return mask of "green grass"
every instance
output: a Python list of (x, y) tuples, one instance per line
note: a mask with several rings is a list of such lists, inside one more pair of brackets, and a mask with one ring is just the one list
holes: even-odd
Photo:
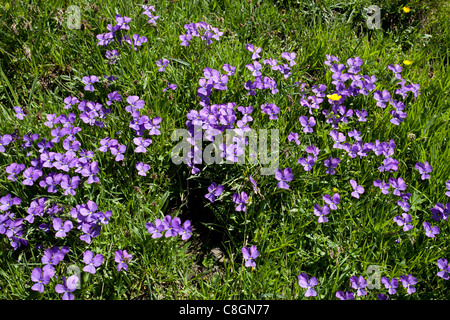
[[(80, 184), (76, 196), (64, 196), (62, 192), (51, 194), (39, 186), (28, 187), (8, 180), (5, 168), (13, 162), (27, 164), (38, 155), (37, 141), (30, 150), (22, 151), (20, 141), (9, 145), (0, 156), (0, 197), (9, 194), (22, 198), (21, 205), (12, 209), (17, 217), (25, 217), (29, 202), (43, 196), (67, 207), (61, 215), (65, 221), (72, 206), (94, 200), (101, 211), (112, 210), (113, 217), (89, 246), (78, 238), (80, 233), (74, 228), (66, 238), (58, 239), (39, 230), (37, 221), (25, 232), (28, 246), (13, 250), (6, 236), (0, 235), (0, 299), (61, 299), (53, 287), (61, 281), (53, 279), (42, 294), (32, 291), (31, 270), (41, 265), (42, 248), (68, 245), (71, 250), (55, 270), (58, 275), (68, 275), (67, 268), (75, 263), (82, 270), (84, 250), (105, 255), (105, 261), (95, 275), (81, 272), (81, 289), (74, 291), (75, 299), (303, 299), (304, 290), (298, 286), (297, 277), (301, 271), (318, 278), (317, 299), (335, 299), (336, 290), (348, 291), (351, 275), (369, 277), (368, 266), (378, 266), (382, 275), (391, 278), (412, 273), (418, 280), (416, 293), (408, 295), (402, 286), (390, 299), (449, 299), (448, 282), (436, 276), (438, 258), (450, 259), (449, 221), (433, 222), (430, 210), (437, 203), (447, 203), (445, 184), (450, 178), (449, 115), (449, 5), (441, 2), (359, 1), (158, 1), (153, 3), (158, 16), (157, 27), (149, 25), (139, 2), (103, 0), (94, 5), (80, 0), (48, 2), (22, 1), (7, 2), (0, 5), (0, 106), (1, 113), (0, 135), (17, 131), (20, 136), (32, 132), (49, 139), (51, 130), (43, 125), (47, 114), (79, 113), (76, 108), (69, 111), (63, 109), (65, 97), (71, 95), (106, 105), (108, 92), (117, 90), (124, 96), (137, 95), (147, 103), (142, 114), (162, 118), (161, 135), (151, 137), (153, 141), (146, 154), (133, 153), (133, 131), (128, 127), (131, 116), (123, 110), (127, 102), (112, 104), (113, 113), (107, 116), (104, 129), (88, 126), (77, 118), (77, 125), (83, 129), (77, 136), (83, 148), (94, 151), (94, 160), (99, 162), (101, 184)], [(231, 102), (254, 107), (252, 129), (280, 129), (280, 168), (293, 167), (294, 177), (289, 190), (278, 189), (273, 176), (259, 176), (260, 165), (202, 165), (200, 175), (192, 176), (187, 166), (172, 164), (170, 157), (176, 142), (170, 141), (174, 129), (186, 128), (186, 114), (192, 109), (201, 110), (196, 91), (205, 66), (219, 70), (225, 62), (236, 67), (236, 75), (229, 78), (227, 91), (214, 91), (211, 100), (215, 104)], [(301, 95), (293, 83), (324, 84), (332, 91), (331, 74), (323, 64), (327, 54), (339, 56), (341, 63), (356, 55), (364, 60), (361, 74), (376, 75), (377, 90), (395, 91), (396, 81), (386, 66), (397, 63), (403, 65), (403, 78), (421, 85), (421, 94), (415, 99), (407, 97), (407, 119), (398, 126), (391, 125), (388, 111), (376, 107), (372, 95), (348, 100), (352, 108), (362, 107), (369, 111), (368, 122), (358, 124), (353, 120), (339, 129), (345, 132), (356, 126), (366, 142), (396, 140), (395, 159), (399, 160), (399, 172), (381, 174), (377, 169), (382, 159), (378, 156), (351, 159), (344, 155), (335, 175), (326, 175), (323, 160), (340, 155), (329, 137), (330, 125), (323, 122), (318, 111), (314, 114), (319, 121), (312, 134), (303, 134), (297, 118), (308, 113), (300, 104)], [(243, 84), (252, 77), (245, 65), (252, 61), (245, 47), (248, 42), (262, 48), (262, 58), (280, 58), (282, 51), (297, 52), (296, 63), (288, 80), (274, 73), (280, 93), (258, 92), (257, 96), (248, 96)], [(107, 32), (106, 25), (114, 22), (114, 14), (131, 17), (130, 32), (146, 36), (149, 41), (136, 50), (120, 50), (119, 63), (109, 66), (104, 57), (105, 48), (97, 46), (96, 34)], [(375, 179), (387, 179), (392, 176), (404, 178), (408, 185), (414, 229), (406, 233), (391, 219), (402, 212), (394, 195), (385, 196), (372, 184)], [(152, 239), (144, 225), (168, 214), (192, 221), (194, 231), (191, 239), (169, 238)], [(223, 37), (208, 47), (195, 37), (189, 47), (181, 47), (178, 36), (184, 33), (184, 24), (203, 21), (224, 32)], [(318, 224), (312, 210), (314, 203), (323, 204), (322, 194), (333, 194), (336, 187), (342, 199), (338, 209), (330, 213), (328, 223)], [(109, 135), (127, 146), (125, 161), (117, 163), (111, 154), (97, 151), (101, 140)], [(305, 172), (296, 159), (305, 156), (304, 148), (313, 143), (322, 150), (313, 171)], [(363, 7), (378, 5), (382, 11), (381, 30), (368, 30)], [(260, 254), (255, 270), (244, 267), (241, 247), (256, 244)], [(128, 272), (117, 272), (113, 252), (124, 248), (133, 255)], [(82, 29), (68, 29), (65, 11), (70, 5), (78, 5), (81, 11)], [(203, 197), (212, 181), (225, 185), (225, 191), (214, 204)], [(236, 212), (232, 194), (245, 190), (251, 197), (245, 213)], [(281, 110), (277, 122), (258, 112), (263, 103), (275, 103)], [(414, 165), (426, 160), (434, 167), (430, 179), (422, 181)], [(81, 77), (96, 74), (101, 80), (93, 93), (84, 91)], [(366, 193), (358, 200), (350, 196), (352, 177), (365, 187)], [(424, 235), (423, 220), (440, 227), (440, 234), (432, 240)], [(138, 176), (135, 167), (139, 161), (152, 165), (146, 177)], [(28, 114), (22, 122), (15, 117), (13, 107), (17, 105), (27, 109)], [(171, 61), (165, 73), (159, 73), (155, 62), (163, 57)], [(287, 136), (292, 131), (300, 133), (301, 146), (287, 142)], [(359, 299), (377, 299), (376, 294), (388, 292), (382, 287)], [(260, 194), (253, 193), (248, 177), (257, 178)], [(115, 75), (119, 78), (107, 87), (102, 75)], [(210, 251), (219, 247), (224, 259), (218, 260)], [(177, 84), (178, 90), (161, 92), (170, 83)], [(408, 14), (401, 11), (404, 4), (412, 9)], [(402, 64), (406, 59), (414, 62), (409, 67)], [(60, 143), (54, 149), (64, 152)], [(38, 221), (49, 222), (49, 216)]]

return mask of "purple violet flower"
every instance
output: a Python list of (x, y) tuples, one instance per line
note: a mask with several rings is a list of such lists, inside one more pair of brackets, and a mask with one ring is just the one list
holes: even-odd
[(299, 286), (305, 289), (307, 289), (305, 293), (305, 297), (316, 296), (317, 296), (317, 292), (312, 288), (318, 285), (318, 279), (315, 277), (311, 277), (311, 279), (310, 280), (307, 274), (303, 272), (299, 274), (298, 279)]
[(242, 255), (243, 253), (243, 258), (245, 261), (245, 267), (250, 267), (255, 268), (256, 266), (256, 264), (255, 260), (259, 255), (259, 253), (256, 246), (254, 245), (253, 244), (250, 248), (248, 247), (244, 247), (241, 249)]

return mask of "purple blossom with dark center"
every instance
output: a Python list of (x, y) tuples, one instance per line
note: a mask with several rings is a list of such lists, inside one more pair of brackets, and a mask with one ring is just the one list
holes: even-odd
[(33, 167), (28, 167), (23, 173), (23, 175), (24, 179), (22, 183), (25, 185), (32, 186), (37, 179), (43, 175), (42, 171)]
[(246, 211), (246, 204), (248, 199), (248, 195), (243, 191), (239, 194), (237, 193), (233, 194), (233, 202), (237, 204), (236, 211)]
[(114, 101), (122, 101), (122, 97), (118, 91), (114, 91), (110, 93), (109, 93), (107, 97), (108, 97), (108, 101), (105, 103), (109, 106), (111, 106)]
[(432, 217), (435, 221), (448, 220), (448, 219), (450, 212), (450, 203), (447, 203), (445, 207), (442, 203), (437, 203), (434, 207), (430, 209), (432, 214)]
[(20, 205), (21, 201), (21, 199), (17, 197), (12, 197), (11, 194), (7, 194), (7, 195), (1, 198), (0, 199), (0, 210), (4, 211), (8, 211), (11, 207), (12, 205), (16, 205), (16, 206)]
[(345, 135), (343, 133), (339, 132), (336, 130), (332, 130), (331, 132), (330, 130), (330, 135), (334, 141), (333, 148), (340, 149), (341, 149), (342, 145), (340, 144), (346, 140), (346, 139)]
[(324, 161), (325, 168), (326, 166), (327, 168), (326, 173), (329, 174), (333, 175), (335, 172), (334, 168), (335, 169), (338, 166), (341, 161), (341, 159), (339, 158), (332, 158), (330, 157)]
[(237, 111), (241, 112), (243, 116), (241, 120), (246, 123), (246, 122), (250, 122), (254, 120), (253, 119), (250, 115), (253, 111), (253, 107), (251, 106), (243, 107), (245, 106), (238, 106), (237, 109)]
[(428, 162), (422, 163), (419, 162), (415, 164), (415, 169), (417, 169), (421, 175), (421, 180), (430, 179), (430, 174), (428, 173), (431, 173), (433, 169), (431, 165), (430, 166)]
[(132, 259), (132, 255), (127, 253), (127, 251), (125, 250), (118, 250), (116, 251), (115, 252), (115, 262), (118, 263), (117, 270), (118, 271), (122, 270), (122, 269), (126, 271), (128, 270), (128, 264), (131, 260)]
[(317, 157), (319, 153), (319, 148), (314, 145), (310, 145), (312, 146), (308, 146), (305, 151), (308, 153), (312, 154), (314, 156), (315, 160), (316, 161), (317, 161)]
[(183, 241), (184, 240), (188, 240), (192, 235), (193, 227), (192, 229), (191, 222), (188, 220), (186, 220), (183, 224), (178, 231), (178, 234), (181, 235)]
[(111, 138), (109, 137), (103, 138), (105, 139), (100, 140), (100, 144), (101, 146), (97, 149), (102, 152), (107, 152), (110, 147), (112, 146), (113, 142), (110, 142)]
[(58, 265), (60, 261), (62, 261), (67, 253), (70, 251), (70, 248), (66, 246), (59, 248), (58, 246), (54, 246), (54, 247), (46, 249), (44, 252), (44, 254), (41, 259), (41, 263), (45, 265), (43, 269), (47, 270), (52, 272), (51, 276), (55, 275), (54, 274), (54, 266)]
[(363, 64), (363, 60), (359, 57), (354, 57), (356, 58), (351, 58), (347, 59), (347, 64), (349, 67), (348, 72), (354, 74), (358, 73), (360, 72), (360, 68), (362, 65)]
[(341, 203), (340, 202), (340, 195), (337, 193), (336, 193), (332, 196), (331, 196), (327, 194), (323, 195), (323, 199), (330, 207), (330, 209), (335, 210), (337, 210), (337, 204)]
[(391, 96), (389, 92), (390, 91), (384, 90), (381, 93), (381, 91), (378, 90), (374, 92), (374, 98), (377, 102), (377, 104), (376, 105), (382, 108), (385, 108), (387, 103), (391, 100)]
[(390, 157), (386, 157), (383, 161), (383, 164), (377, 169), (381, 172), (385, 172), (383, 171), (391, 172), (398, 171), (398, 160), (394, 159)]
[(366, 110), (362, 109), (360, 110), (356, 109), (355, 112), (357, 119), (357, 121), (362, 122), (366, 122), (367, 120), (366, 118), (368, 114)]
[(336, 293), (336, 297), (340, 299), (341, 300), (355, 300), (354, 295), (352, 291), (348, 291), (344, 293), (343, 291), (339, 291), (337, 292)]
[(149, 122), (144, 125), (147, 130), (149, 130), (149, 135), (160, 135), (161, 133), (159, 129), (160, 129), (160, 124), (162, 120), (160, 117), (156, 117), (152, 119)]
[(88, 163), (84, 165), (82, 171), (81, 169), (80, 174), (84, 177), (88, 177), (87, 181), (85, 182), (88, 184), (96, 183), (99, 182), (99, 177), (98, 179), (97, 174), (100, 170), (98, 166), (98, 162), (96, 161), (91, 162), (93, 163)]
[(67, 172), (69, 171), (69, 162), (73, 159), (64, 155), (65, 154), (56, 153), (55, 156), (54, 160), (53, 165), (56, 169), (61, 170)]
[(213, 203), (215, 202), (215, 198), (221, 195), (224, 190), (224, 186), (222, 185), (217, 185), (216, 181), (215, 183), (214, 181), (208, 188), (208, 193), (204, 196), (212, 203)]
[(379, 300), (389, 300), (389, 296), (387, 295), (381, 294), (381, 293), (377, 295), (377, 296)]
[(156, 219), (154, 224), (150, 222), (146, 223), (146, 227), (148, 231), (152, 236), (152, 238), (158, 238), (162, 237), (162, 233), (165, 229), (165, 228), (160, 219)]
[(92, 218), (95, 214), (98, 208), (98, 206), (94, 201), (90, 200), (87, 203), (81, 206), (80, 207), (79, 212), (85, 219), (85, 221), (90, 222), (92, 222)]
[(430, 226), (432, 225), (428, 222), (426, 221), (422, 223), (425, 230), (425, 235), (430, 238), (434, 238), (436, 235), (440, 233), (440, 228), (437, 226)]
[(401, 195), (401, 191), (402, 191), (406, 190), (407, 186), (403, 178), (399, 177), (398, 179), (391, 177), (388, 181), (389, 183), (393, 188), (394, 189), (393, 194), (399, 196)]
[(412, 216), (406, 213), (402, 213), (402, 216), (395, 216), (393, 219), (393, 221), (397, 223), (399, 226), (403, 226), (403, 231), (405, 232), (411, 230), (413, 227), (413, 225), (409, 223), (412, 221)]
[(403, 69), (399, 64), (395, 64), (395, 65), (390, 64), (389, 66), (388, 64), (388, 70), (390, 70), (394, 72), (396, 74), (397, 74), (401, 73)]
[(397, 203), (401, 208), (404, 212), (408, 212), (410, 208), (410, 206), (408, 200), (402, 199), (403, 200), (398, 200)]
[[(151, 11), (144, 8), (146, 10), (142, 13), (148, 16), (146, 17), (149, 17), (149, 20), (146, 22), (155, 26), (157, 25), (156, 22), (156, 21), (159, 17), (160, 16), (155, 16), (150, 12)], [(151, 8), (154, 6), (146, 6)], [(152, 11), (154, 11), (153, 9)]]
[(124, 154), (126, 151), (126, 145), (118, 145), (118, 147), (112, 147), (110, 150), (112, 155), (115, 155), (115, 161), (120, 161), (124, 159)]
[(299, 121), (304, 128), (303, 131), (305, 133), (312, 133), (313, 131), (312, 126), (313, 128), (316, 124), (315, 118), (314, 117), (310, 117), (309, 119), (305, 116), (301, 116), (299, 119)]
[(192, 38), (193, 38), (191, 34), (182, 34), (184, 35), (179, 35), (179, 38), (181, 42), (180, 45), (183, 46), (189, 46), (190, 43), (188, 42), (192, 40)]
[(0, 134), (0, 152), (4, 153), (5, 152), (5, 148), (4, 147), (8, 145), (12, 140), (12, 136), (8, 134), (6, 134), (2, 136)]
[(354, 197), (358, 199), (359, 199), (359, 195), (364, 193), (365, 191), (365, 190), (362, 186), (358, 185), (356, 181), (352, 179), (351, 178), (350, 183), (354, 191), (350, 194)]
[(122, 17), (121, 15), (117, 14), (116, 13), (115, 19), (117, 23), (116, 26), (120, 27), (117, 29), (122, 30), (129, 30), (129, 28), (128, 24), (131, 20), (131, 18), (124, 16)]
[(179, 234), (178, 233), (181, 227), (181, 222), (180, 218), (176, 217), (172, 219), (171, 215), (166, 215), (163, 220), (162, 223), (166, 232), (165, 232), (164, 236), (167, 238), (170, 237), (174, 237)]
[(282, 64), (284, 65), (279, 65), (278, 67), (278, 71), (282, 74), (283, 74), (284, 79), (287, 79), (291, 74), (290, 70), (291, 70), (289, 66), (286, 64)]
[(96, 274), (96, 268), (97, 268), (103, 263), (104, 259), (103, 255), (101, 254), (97, 254), (94, 256), (93, 252), (89, 250), (88, 250), (84, 252), (83, 256), (83, 260), (86, 265), (83, 269), (83, 271), (88, 272), (92, 274)]
[(277, 120), (278, 118), (277, 114), (278, 115), (280, 111), (279, 107), (272, 103), (268, 103), (261, 105), (262, 113), (270, 116), (269, 119), (272, 120)]
[(143, 36), (141, 36), (138, 34), (133, 34), (132, 38), (133, 40), (133, 47), (135, 51), (137, 50), (137, 46), (141, 46), (142, 44), (147, 42), (148, 41), (147, 37)]
[(14, 214), (12, 213), (6, 212), (5, 214), (1, 214), (0, 217), (0, 234), (5, 234), (7, 230), (10, 226), (12, 222), (12, 220), (11, 220), (14, 216)]
[(80, 237), (80, 239), (88, 244), (90, 244), (93, 238), (96, 238), (100, 233), (100, 229), (101, 229), (100, 225), (97, 224), (83, 223), (81, 227), (81, 229), (83, 232), (83, 233)]
[(76, 97), (72, 97), (71, 95), (64, 99), (64, 103), (65, 103), (64, 109), (71, 109), (73, 105), (74, 105), (80, 102)]
[(41, 142), (38, 143), (39, 153), (43, 153), (45, 151), (54, 147), (54, 145), (51, 141), (47, 141), (44, 137)]
[(12, 163), (12, 164), (7, 167), (6, 168), (6, 172), (10, 175), (6, 178), (9, 180), (15, 182), (13, 181), (17, 181), (17, 176), (25, 169), (25, 165), (23, 164)]
[(293, 176), (292, 169), (288, 167), (283, 170), (279, 169), (275, 172), (275, 177), (279, 182), (277, 183), (277, 187), (284, 189), (289, 189), (289, 185), (286, 183), (293, 180)]
[(71, 179), (69, 175), (64, 175), (62, 179), (60, 184), (62, 189), (65, 190), (64, 193), (64, 195), (68, 195), (69, 194), (73, 196), (75, 196), (76, 192), (75, 190), (78, 186), (80, 181), (80, 177), (78, 176), (73, 176)]
[(108, 61), (109, 59), (108, 63), (109, 65), (114, 64), (116, 63), (119, 56), (119, 52), (115, 49), (110, 51), (108, 49), (105, 53), (105, 57)]
[(244, 247), (241, 249), (242, 255), (243, 253), (243, 258), (245, 261), (245, 267), (250, 267), (255, 268), (256, 266), (255, 258), (256, 259), (257, 259), (259, 255), (259, 253), (256, 246), (254, 245), (253, 244), (250, 248), (248, 247)]
[(77, 156), (75, 152), (79, 150), (81, 145), (81, 143), (80, 142), (76, 140), (70, 141), (69, 139), (65, 139), (63, 142), (63, 148), (67, 151), (69, 151), (73, 156)]
[(413, 286), (418, 282), (416, 277), (413, 277), (410, 273), (408, 276), (404, 275), (400, 276), (399, 280), (402, 282), (403, 287), (407, 289), (407, 293), (410, 294), (416, 292), (416, 288)]
[(222, 69), (226, 72), (228, 76), (233, 76), (235, 73), (236, 68), (235, 66), (231, 66), (228, 64), (224, 64), (222, 67)]
[(177, 89), (177, 85), (175, 84), (169, 84), (166, 88), (162, 90), (164, 92), (170, 89), (172, 90), (176, 90)]
[(298, 279), (299, 286), (305, 289), (307, 289), (305, 293), (305, 297), (316, 296), (317, 296), (317, 293), (313, 288), (318, 285), (318, 280), (316, 277), (312, 277), (309, 280), (309, 276), (305, 273), (304, 272), (299, 274)]
[(368, 294), (364, 288), (367, 286), (367, 281), (360, 275), (359, 277), (353, 276), (350, 279), (351, 286), (352, 288), (357, 290), (357, 296), (364, 296)]
[(99, 81), (98, 77), (94, 75), (90, 75), (92, 76), (86, 76), (82, 78), (82, 81), (85, 85), (84, 90), (93, 92), (95, 90), (93, 84)]
[(161, 59), (156, 62), (156, 64), (159, 68), (158, 71), (160, 72), (164, 72), (168, 65), (169, 64), (169, 60), (164, 58), (165, 59)]
[(272, 68), (273, 71), (277, 71), (279, 67), (278, 64), (277, 60), (275, 59), (265, 59), (263, 62), (263, 64), (268, 65)]
[(35, 140), (39, 139), (39, 134), (31, 134), (29, 131), (29, 133), (23, 136), (23, 140), (25, 141), (22, 145), (23, 149), (24, 149), (28, 148), (32, 146), (32, 142)]
[(325, 216), (328, 215), (330, 213), (330, 209), (328, 205), (325, 204), (322, 208), (317, 204), (315, 204), (313, 208), (313, 214), (319, 217), (318, 222), (319, 223), (321, 223), (328, 222), (328, 218)]
[(261, 47), (255, 47), (253, 44), (249, 43), (248, 43), (245, 48), (247, 50), (251, 52), (252, 52), (252, 54), (251, 59), (254, 60), (260, 58), (260, 57), (259, 53), (261, 52)]
[(38, 216), (42, 217), (44, 212), (45, 207), (45, 203), (48, 199), (44, 197), (31, 201), (29, 208), (27, 210), (28, 215), (24, 220), (28, 221), (29, 223), (33, 223), (35, 218), (33, 217)]
[(127, 99), (127, 103), (130, 104), (126, 106), (125, 109), (127, 112), (132, 113), (136, 110), (138, 109), (142, 109), (145, 105), (145, 102), (138, 97), (140, 96), (128, 96)]
[(385, 182), (384, 180), (375, 180), (374, 182), (374, 186), (380, 188), (381, 192), (384, 194), (389, 194), (389, 192), (390, 184)]
[(294, 52), (288, 53), (290, 52), (283, 52), (281, 55), (281, 57), (289, 61), (291, 67), (297, 64), (296, 63), (294, 60), (296, 57), (296, 53)]
[(89, 162), (93, 157), (94, 155), (93, 151), (82, 149), (79, 154), (79, 158), (78, 158), (80, 163), (85, 164)]
[(5, 232), (6, 236), (10, 239), (11, 239), (11, 246), (12, 246), (14, 250), (16, 250), (23, 245), (23, 246), (27, 246), (28, 242), (23, 237), (24, 230), (23, 219), (14, 219), (16, 220), (12, 220), (7, 224), (9, 224), (8, 228)]
[(62, 278), (63, 283), (61, 284), (57, 284), (55, 287), (55, 291), (58, 293), (63, 294), (62, 299), (63, 300), (74, 300), (74, 295), (71, 293), (77, 288), (77, 284), (79, 281), (79, 277), (78, 279), (77, 275), (72, 275), (66, 279), (64, 275)]
[(307, 158), (303, 158), (303, 157), (298, 159), (298, 163), (302, 165), (303, 166), (305, 171), (310, 171), (313, 167), (316, 161), (316, 158), (310, 155), (308, 155)]
[(65, 237), (69, 231), (73, 228), (73, 225), (71, 221), (69, 220), (65, 221), (63, 225), (61, 218), (56, 218), (54, 219), (53, 220), (53, 227), (56, 232), (55, 237)]
[(150, 168), (150, 165), (140, 162), (136, 164), (136, 168), (138, 171), (138, 175), (142, 176), (146, 176), (146, 172), (148, 172)]
[(298, 133), (290, 132), (290, 134), (288, 136), (288, 141), (290, 142), (295, 141), (296, 144), (299, 145), (302, 143), (299, 140), (299, 135)]
[(147, 151), (146, 147), (148, 147), (152, 142), (152, 140), (150, 139), (143, 139), (142, 137), (138, 137), (133, 139), (133, 143), (137, 146), (134, 151), (136, 152), (134, 153), (144, 153)]
[(110, 44), (110, 43), (114, 41), (114, 37), (112, 33), (110, 32), (106, 33), (104, 33), (96, 35), (96, 38), (100, 41), (98, 41), (97, 45), (104, 46), (106, 46)]
[(388, 289), (389, 296), (390, 295), (392, 295), (396, 293), (396, 288), (398, 288), (399, 284), (397, 279), (395, 278), (393, 278), (390, 282), (388, 277), (382, 277), (381, 282), (382, 283), (384, 284), (386, 289)]
[(14, 111), (16, 112), (15, 116), (20, 120), (23, 120), (26, 115), (20, 106), (14, 106)]
[(61, 173), (56, 174), (55, 172), (50, 172), (44, 179), (40, 181), (39, 185), (42, 187), (47, 187), (47, 192), (51, 193), (55, 193), (57, 192), (57, 188), (56, 188), (61, 182), (64, 175), (65, 174)]
[(256, 76), (261, 76), (262, 74), (260, 70), (262, 69), (262, 65), (257, 61), (253, 61), (251, 64), (247, 64), (246, 67), (248, 69), (251, 71), (253, 76), (258, 77)]
[(63, 128), (59, 127), (57, 127), (51, 131), (51, 136), (54, 137), (51, 141), (54, 143), (58, 143), (60, 140), (60, 138), (64, 137), (69, 131), (69, 129), (64, 127)]
[(40, 268), (37, 267), (33, 269), (31, 276), (31, 280), (36, 283), (31, 287), (31, 290), (40, 292), (41, 294), (44, 290), (44, 285), (46, 285), (50, 282), (51, 276)]
[(438, 260), (437, 263), (438, 266), (441, 271), (438, 272), (437, 275), (445, 280), (448, 280), (450, 277), (449, 275), (450, 271), (450, 264), (449, 264), (447, 259), (442, 258)]

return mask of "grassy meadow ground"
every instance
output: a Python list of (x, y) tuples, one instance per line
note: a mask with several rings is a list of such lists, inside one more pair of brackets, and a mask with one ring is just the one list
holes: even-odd
[[(9, 194), (22, 200), (9, 210), (18, 218), (25, 218), (31, 201), (43, 197), (63, 208), (57, 215), (64, 221), (72, 220), (74, 228), (64, 237), (56, 237), (53, 228), (47, 233), (39, 228), (40, 223), (51, 223), (50, 214), (35, 218), (34, 223), (24, 222), (23, 238), (28, 242), (15, 250), (6, 234), (0, 234), (0, 299), (62, 299), (55, 287), (74, 265), (83, 270), (83, 254), (87, 249), (105, 257), (95, 274), (80, 271), (80, 285), (73, 293), (76, 299), (335, 299), (337, 291), (353, 291), (357, 299), (378, 299), (377, 294), (389, 295), (384, 285), (367, 290), (367, 296), (358, 296), (350, 286), (351, 276), (374, 277), (373, 268), (389, 279), (411, 274), (417, 278), (416, 291), (409, 295), (401, 283), (390, 299), (450, 299), (449, 281), (437, 276), (439, 259), (450, 259), (449, 219), (433, 220), (431, 210), (437, 203), (448, 204), (446, 183), (450, 178), (449, 120), (450, 116), (449, 29), (450, 6), (445, 1), (282, 1), (180, 0), (143, 2), (118, 0), (84, 1), (52, 1), (42, 2), (17, 0), (0, 2), (0, 136), (16, 133), (20, 139), (5, 146), (5, 151), (0, 153), (0, 198)], [(274, 175), (260, 175), (260, 164), (199, 164), (200, 173), (194, 175), (188, 166), (171, 162), (171, 152), (176, 143), (170, 139), (174, 129), (185, 129), (188, 111), (202, 109), (197, 91), (205, 67), (222, 71), (224, 63), (236, 67), (235, 74), (228, 77), (227, 90), (214, 90), (211, 96), (211, 104), (236, 102), (236, 106), (254, 106), (252, 129), (279, 129), (280, 169), (291, 167), (294, 176), (289, 189), (278, 188)], [(299, 116), (311, 116), (299, 100), (315, 85), (326, 84), (326, 94), (333, 94), (332, 74), (324, 63), (329, 55), (337, 56), (343, 65), (350, 58), (359, 57), (363, 60), (362, 75), (376, 75), (376, 89), (395, 92), (397, 80), (387, 66), (398, 64), (403, 67), (402, 75), (408, 83), (420, 84), (420, 96), (405, 99), (407, 116), (400, 125), (391, 124), (389, 110), (377, 107), (373, 95), (351, 97), (344, 104), (349, 108), (368, 110), (367, 122), (350, 121), (339, 124), (339, 131), (360, 130), (363, 143), (396, 141), (394, 158), (398, 160), (398, 172), (379, 172), (382, 158), (371, 153), (368, 157), (350, 157), (333, 146), (329, 133), (332, 129), (321, 111), (330, 106), (327, 99), (313, 112), (317, 122), (313, 133), (303, 133)], [(10, 181), (6, 168), (13, 163), (25, 164), (28, 169), (39, 155), (38, 141), (52, 139), (51, 129), (44, 125), (48, 114), (70, 114), (77, 115), (74, 124), (82, 129), (75, 136), (83, 149), (91, 150), (99, 168), (99, 183), (86, 183), (84, 176), (74, 195), (64, 195), (64, 189), (51, 194), (36, 181), (32, 186), (23, 185), (21, 172), (18, 181)], [(259, 61), (271, 58), (286, 63), (281, 57), (282, 52), (296, 52), (295, 64), (287, 78), (265, 66), (264, 73), (274, 78), (279, 92), (260, 90), (251, 97), (243, 85), (254, 78), (246, 65), (252, 63), (251, 54), (245, 47), (249, 43), (262, 48)], [(161, 118), (161, 134), (151, 136), (152, 142), (145, 153), (133, 152), (135, 133), (130, 127), (131, 115), (124, 110), (127, 96), (139, 96), (145, 103), (142, 114)], [(110, 65), (105, 58), (105, 47), (97, 45), (97, 35), (108, 32), (107, 24), (114, 24), (116, 13), (131, 18), (129, 35), (138, 34), (149, 39), (134, 51), (115, 43), (107, 50), (119, 49), (118, 62)], [(69, 210), (90, 200), (95, 202), (100, 212), (113, 211), (110, 220), (89, 244), (80, 239), (81, 232)], [(123, 96), (123, 102), (114, 102), (101, 127), (81, 121), (79, 108), (64, 109), (64, 99), (70, 95), (107, 106), (108, 94), (116, 90)], [(390, 177), (402, 177), (406, 182), (413, 228), (405, 233), (392, 219), (403, 212), (394, 194), (385, 195), (373, 184), (376, 179), (388, 181)], [(34, 268), (42, 268), (44, 249), (67, 246), (71, 249), (55, 268), (56, 278), (52, 278), (42, 293), (32, 290), (33, 282), (30, 277)], [(167, 215), (192, 222), (192, 238), (170, 237), (152, 238), (145, 225)], [(185, 33), (184, 25), (202, 21), (224, 33), (209, 45), (194, 37), (189, 46), (181, 46), (179, 36)], [(319, 223), (313, 212), (314, 204), (323, 205), (322, 195), (340, 194), (338, 209), (330, 212), (327, 223)], [(116, 162), (111, 152), (99, 152), (100, 140), (110, 136), (127, 146), (124, 160)], [(318, 160), (312, 171), (305, 171), (296, 159), (306, 156), (305, 148), (313, 144), (320, 148)], [(303, 272), (318, 279), (315, 297), (304, 297), (305, 289), (299, 286), (298, 275)], [(365, 9), (372, 4), (381, 8), (381, 29), (368, 29)], [(241, 248), (255, 244), (259, 252), (255, 269), (245, 267)], [(117, 271), (114, 253), (120, 249), (132, 254), (127, 271)], [(204, 197), (212, 181), (224, 186), (224, 191), (213, 204)], [(69, 28), (67, 10), (72, 4), (79, 8), (81, 28)], [(246, 212), (236, 211), (233, 194), (244, 191), (249, 195)], [(263, 103), (275, 103), (280, 109), (277, 121), (260, 112)], [(430, 179), (422, 180), (414, 164), (427, 161), (433, 168)], [(324, 160), (340, 156), (341, 162), (333, 175), (325, 173)], [(426, 237), (422, 224), (425, 220), (441, 229), (435, 238)], [(94, 92), (84, 91), (82, 77), (98, 75)], [(351, 196), (350, 178), (366, 188), (359, 200)], [(156, 25), (149, 24), (142, 5), (155, 5)], [(31, 132), (40, 136), (29, 148), (22, 149), (23, 136)], [(136, 165), (139, 161), (151, 166), (146, 176), (137, 175)], [(170, 61), (165, 72), (158, 72), (157, 61), (164, 58)], [(15, 115), (14, 106), (21, 106), (27, 115), (20, 121)], [(289, 132), (299, 132), (300, 145), (288, 141)], [(55, 152), (63, 153), (62, 140), (54, 146)], [(256, 179), (259, 191), (253, 189), (248, 177)], [(163, 91), (168, 84), (176, 84), (178, 89)], [(305, 91), (301, 92), (296, 82), (306, 83)], [(110, 84), (103, 76), (117, 76)], [(45, 168), (44, 176), (53, 169)]]

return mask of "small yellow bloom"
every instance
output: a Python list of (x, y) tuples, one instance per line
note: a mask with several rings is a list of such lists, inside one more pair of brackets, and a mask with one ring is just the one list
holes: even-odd
[(406, 65), (411, 65), (412, 63), (413, 62), (409, 60), (405, 60), (402, 62)]
[(337, 192), (339, 190), (337, 188), (333, 188), (333, 192)]
[(327, 95), (327, 99), (328, 98), (333, 101), (337, 101), (341, 99), (341, 96), (336, 94), (331, 94), (333, 95)]
[(409, 13), (411, 9), (408, 7), (403, 7), (403, 11), (406, 13)]

